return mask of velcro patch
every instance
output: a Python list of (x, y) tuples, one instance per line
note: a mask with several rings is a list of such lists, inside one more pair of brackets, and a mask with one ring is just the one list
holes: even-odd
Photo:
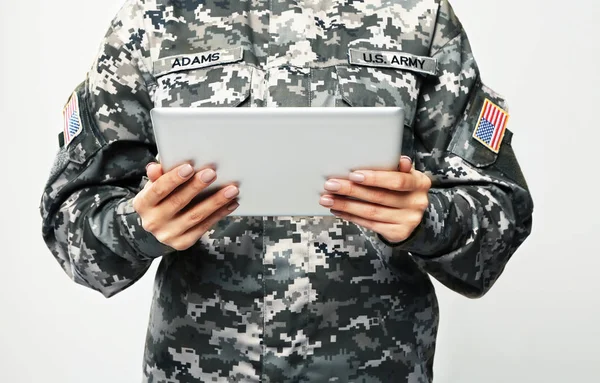
[(169, 73), (202, 68), (220, 64), (230, 63), (234, 62), (241, 61), (243, 57), (243, 47), (236, 47), (236, 48), (208, 51), (195, 54), (182, 55), (172, 56), (160, 59), (154, 62), (154, 71), (156, 76), (164, 75)]
[(80, 113), (79, 105), (78, 96), (77, 92), (74, 92), (65, 106), (63, 110), (63, 121), (64, 119), (63, 138), (64, 146), (67, 146), (76, 136), (80, 134), (83, 128)]
[(473, 138), (495, 153), (498, 153), (505, 133), (509, 114), (504, 110), (486, 98), (482, 107), (476, 127), (473, 133)]
[(349, 59), (349, 63), (355, 65), (382, 67), (402, 69), (432, 75), (436, 75), (437, 71), (437, 60), (430, 57), (418, 56), (406, 53), (394, 51), (383, 51), (367, 50), (350, 48), (348, 52)]

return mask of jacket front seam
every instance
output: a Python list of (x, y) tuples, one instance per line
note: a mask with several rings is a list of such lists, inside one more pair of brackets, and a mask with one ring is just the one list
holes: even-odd
[(262, 335), (261, 333), (262, 340), (261, 371), (259, 382), (265, 381), (264, 377), (265, 373), (266, 342), (265, 335), (266, 337), (266, 276), (265, 259), (264, 254), (266, 253), (265, 242), (265, 237), (266, 233), (265, 226), (265, 217), (261, 217), (262, 223), (262, 234), (261, 238), (262, 242), (262, 256), (260, 257), (262, 264), (262, 268), (263, 274), (261, 279), (262, 281), (263, 292), (262, 303)]

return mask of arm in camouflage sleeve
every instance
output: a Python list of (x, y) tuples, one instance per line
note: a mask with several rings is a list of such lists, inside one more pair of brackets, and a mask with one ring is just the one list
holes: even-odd
[(389, 244), (401, 250), (409, 251), (423, 268), (451, 289), (470, 297), (479, 297), (487, 292), (502, 272), (509, 259), (531, 231), (533, 203), (510, 143), (513, 134), (507, 131), (498, 155), (472, 138), (485, 98), (506, 109), (504, 100), (483, 84), (466, 35), (447, 1), (442, 0), (432, 43), (431, 55), (438, 61), (438, 76), (424, 81), (419, 99), (417, 120), (414, 127), (415, 139), (415, 167), (432, 177), (433, 186), (429, 194), (430, 204), (420, 225), (408, 240), (399, 244)]
[(152, 104), (148, 92), (146, 81), (150, 81), (142, 59), (145, 53), (141, 45), (145, 38), (143, 28), (133, 25), (139, 17), (131, 1), (122, 8), (105, 37), (99, 54), (85, 82), (79, 86), (73, 95), (78, 104), (80, 131), (67, 145), (60, 149), (42, 198), (43, 238), (65, 272), (76, 282), (96, 290), (109, 297), (129, 286), (143, 275), (153, 259), (172, 250), (158, 242), (153, 236), (142, 229), (139, 217), (132, 208), (132, 199), (139, 190), (146, 164), (155, 158), (156, 151), (152, 136), (149, 110)]

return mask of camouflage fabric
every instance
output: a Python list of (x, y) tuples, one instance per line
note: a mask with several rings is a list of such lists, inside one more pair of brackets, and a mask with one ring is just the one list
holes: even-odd
[[(219, 382), (431, 382), (439, 309), (429, 274), (457, 292), (473, 298), (484, 295), (499, 277), (510, 257), (531, 231), (533, 203), (511, 147), (512, 134), (507, 132), (498, 155), (471, 138), (484, 98), (506, 108), (504, 99), (483, 84), (465, 32), (446, 0), (168, 1), (128, 1), (114, 19), (85, 82), (77, 88), (84, 131), (60, 150), (42, 199), (43, 237), (57, 260), (71, 279), (110, 297), (140, 279), (155, 258), (162, 257), (156, 280), (143, 368), (145, 383)], [(130, 202), (144, 183), (145, 165), (157, 156), (148, 110), (155, 106), (218, 107), (311, 107), (403, 106), (407, 112), (404, 152), (414, 158), (416, 168), (433, 178), (430, 203), (420, 226), (406, 242), (391, 244), (371, 231), (333, 217), (229, 217), (221, 221), (188, 251), (176, 252), (143, 230)]]

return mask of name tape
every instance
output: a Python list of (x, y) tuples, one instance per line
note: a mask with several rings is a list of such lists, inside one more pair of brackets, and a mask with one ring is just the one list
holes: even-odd
[(215, 65), (241, 61), (243, 56), (243, 48), (240, 47), (235, 48), (209, 51), (196, 54), (180, 55), (167, 57), (154, 62), (154, 67), (155, 75), (158, 76), (168, 74), (174, 72), (189, 70), (203, 68)]
[(436, 75), (437, 71), (437, 60), (430, 57), (418, 56), (401, 52), (387, 51), (375, 51), (349, 48), (349, 60), (350, 64), (368, 66), (382, 67), (402, 69), (408, 70), (431, 75)]

